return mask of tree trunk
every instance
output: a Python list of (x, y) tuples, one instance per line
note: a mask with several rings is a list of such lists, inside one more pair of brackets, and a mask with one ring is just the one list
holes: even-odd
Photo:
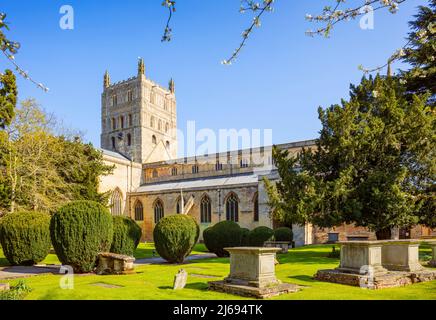
[(376, 234), (377, 240), (390, 240), (391, 238), (391, 230), (390, 228), (386, 228), (384, 229), (383, 229), (376, 231)]

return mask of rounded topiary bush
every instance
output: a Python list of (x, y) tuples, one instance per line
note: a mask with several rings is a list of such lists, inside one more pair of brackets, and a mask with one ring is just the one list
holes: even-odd
[(281, 227), (274, 230), (274, 237), (275, 241), (281, 241), (292, 242), (293, 238), (293, 234), (292, 229), (291, 229), (287, 227)]
[(241, 231), (241, 246), (249, 246), (249, 236), (250, 230), (246, 228), (242, 228)]
[(111, 247), (110, 252), (120, 254), (132, 256), (138, 245), (141, 238), (142, 232), (141, 228), (134, 220), (129, 217), (119, 216), (113, 216), (113, 238)]
[(203, 235), (204, 242), (206, 246), (209, 251), (215, 253), (218, 257), (222, 257), (229, 256), (228, 252), (223, 249), (229, 247), (236, 247), (241, 245), (242, 229), (238, 224), (232, 221), (222, 221), (204, 230)]
[(156, 250), (161, 257), (171, 263), (182, 263), (184, 260), (191, 252), (198, 240), (200, 232), (199, 226), (191, 216), (179, 214), (165, 217), (158, 222), (153, 232), (154, 241)]
[(265, 226), (261, 226), (256, 228), (251, 231), (250, 232), (248, 236), (249, 240), (249, 244), (250, 246), (259, 247), (263, 247), (265, 241), (267, 241), (273, 238), (274, 234), (273, 230)]
[(0, 220), (0, 242), (5, 256), (12, 265), (33, 265), (44, 260), (48, 254), (51, 246), (49, 229), (50, 221), (50, 217), (47, 213), (33, 212), (18, 212), (16, 213), (9, 213)]
[(71, 266), (78, 273), (89, 272), (93, 270), (95, 266), (98, 254), (101, 252), (109, 252), (113, 237), (113, 224), (112, 217), (107, 208), (97, 202), (89, 201), (74, 201), (60, 208), (52, 217), (50, 224), (50, 233), (53, 246), (58, 257), (62, 264)]

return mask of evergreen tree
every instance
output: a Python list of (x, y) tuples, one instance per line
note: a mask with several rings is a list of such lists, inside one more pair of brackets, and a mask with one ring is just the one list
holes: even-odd
[(415, 20), (409, 23), (411, 30), (408, 37), (408, 41), (410, 44), (406, 50), (403, 60), (412, 65), (412, 69), (406, 72), (402, 72), (407, 88), (410, 93), (420, 94), (430, 92), (430, 104), (435, 106), (436, 102), (436, 59), (435, 55), (436, 51), (436, 0), (430, 0), (428, 6), (419, 6), (417, 15), (415, 15)]
[(267, 183), (271, 205), (276, 206), (279, 213), (278, 218), (283, 221), (310, 222), (322, 227), (331, 227), (346, 223), (354, 223), (358, 226), (364, 226), (376, 232), (378, 238), (385, 238), (390, 236), (389, 230), (393, 227), (408, 227), (419, 223), (434, 226), (434, 211), (427, 211), (434, 207), (434, 187), (436, 175), (435, 151), (436, 147), (436, 115), (426, 103), (429, 95), (414, 95), (411, 100), (406, 97), (405, 89), (397, 79), (377, 77), (365, 79), (357, 86), (351, 86), (350, 99), (341, 103), (319, 111), (322, 128), (315, 150), (303, 150), (296, 158), (290, 159), (286, 151), (274, 150), (274, 155), (281, 180), (275, 187)]

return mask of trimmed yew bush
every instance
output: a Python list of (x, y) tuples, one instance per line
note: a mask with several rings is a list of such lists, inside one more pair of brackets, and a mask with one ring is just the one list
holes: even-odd
[(274, 237), (275, 241), (283, 241), (292, 242), (293, 238), (293, 234), (292, 229), (291, 229), (287, 227), (281, 227), (274, 230)]
[(242, 228), (241, 231), (241, 246), (249, 246), (249, 236), (250, 230), (247, 228)]
[(28, 211), (24, 212), (9, 213), (0, 220), (0, 242), (5, 256), (12, 265), (33, 265), (43, 261), (48, 254), (51, 246), (49, 229), (50, 221), (50, 214)]
[(156, 250), (161, 257), (171, 263), (183, 263), (184, 259), (190, 254), (198, 240), (200, 232), (199, 226), (191, 216), (180, 214), (172, 215), (165, 217), (158, 222), (153, 232), (154, 241)]
[(53, 246), (58, 257), (62, 264), (71, 266), (76, 273), (90, 272), (94, 269), (99, 252), (109, 252), (113, 237), (113, 224), (112, 217), (107, 208), (97, 202), (89, 201), (74, 201), (60, 208), (52, 217), (50, 224), (50, 233)]
[(273, 230), (265, 226), (261, 226), (256, 228), (251, 231), (250, 232), (248, 236), (249, 240), (249, 245), (255, 247), (263, 247), (265, 241), (267, 241), (273, 238), (274, 234)]
[(213, 226), (208, 228), (203, 231), (203, 236), (204, 242), (206, 246), (209, 251), (215, 253), (218, 257), (222, 257), (229, 256), (228, 252), (223, 249), (229, 247), (236, 247), (241, 245), (241, 240), (243, 231), (241, 227), (235, 222), (231, 221), (223, 221), (218, 223)]
[(111, 247), (110, 252), (124, 255), (133, 256), (134, 252), (138, 245), (141, 238), (142, 232), (141, 228), (134, 220), (129, 217), (121, 216), (113, 216), (113, 239)]

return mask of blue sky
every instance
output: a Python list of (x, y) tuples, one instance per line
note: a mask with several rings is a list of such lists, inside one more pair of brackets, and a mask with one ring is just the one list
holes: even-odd
[[(100, 99), (104, 70), (109, 69), (112, 81), (118, 81), (136, 75), (137, 56), (145, 58), (147, 77), (165, 86), (171, 77), (175, 78), (178, 107), (178, 127), (184, 131), (188, 120), (195, 120), (197, 128), (209, 128), (216, 130), (224, 128), (273, 129), (273, 143), (280, 143), (315, 138), (320, 128), (317, 113), (318, 106), (329, 106), (348, 96), (349, 84), (359, 82), (363, 73), (357, 69), (359, 64), (372, 67), (384, 63), (392, 52), (403, 45), (408, 29), (407, 23), (416, 12), (416, 7), (426, 1), (408, 0), (395, 15), (379, 11), (375, 13), (374, 30), (361, 30), (357, 20), (338, 25), (329, 39), (318, 37), (312, 38), (305, 35), (306, 30), (315, 26), (305, 20), (305, 13), (315, 14), (332, 1), (312, 1), (276, 0), (274, 12), (264, 15), (261, 29), (256, 29), (233, 66), (223, 66), (219, 62), (227, 58), (240, 42), (242, 32), (251, 21), (251, 15), (238, 13), (239, 0), (201, 1), (191, 0), (177, 1), (177, 11), (172, 21), (173, 39), (170, 43), (161, 43), (162, 32), (168, 15), (161, 5), (162, 0), (111, 0), (75, 1), (37, 0), (2, 1), (1, 10), (7, 13), (11, 31), (7, 34), (10, 39), (21, 42), (22, 46), (15, 60), (36, 79), (51, 88), (49, 93), (44, 93), (29, 82), (22, 79), (18, 80), (20, 100), (33, 96), (48, 111), (56, 114), (67, 126), (84, 132), (87, 140), (99, 147), (100, 121)], [(72, 5), (75, 11), (75, 30), (63, 30), (59, 27), (60, 7), (65, 4)], [(10, 66), (5, 59), (0, 59), (0, 68), (4, 69)], [(359, 1), (348, 0), (350, 5)]]

